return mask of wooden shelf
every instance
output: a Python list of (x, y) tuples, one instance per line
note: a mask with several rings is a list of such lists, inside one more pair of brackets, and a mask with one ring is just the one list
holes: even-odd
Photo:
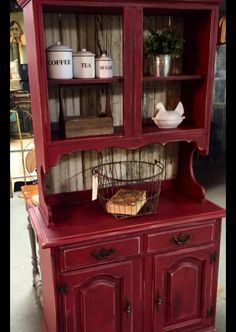
[(121, 76), (115, 76), (111, 78), (86, 78), (82, 79), (78, 78), (68, 79), (49, 79), (48, 82), (49, 85), (74, 85), (93, 84), (111, 84), (117, 82), (121, 82), (123, 81), (123, 77)]
[(203, 129), (201, 128), (197, 128), (193, 126), (189, 125), (180, 125), (179, 127), (175, 128), (158, 128), (155, 124), (151, 124), (149, 125), (143, 126), (142, 131), (143, 131), (143, 135), (146, 135), (167, 134), (167, 135), (175, 133), (181, 135), (186, 132), (192, 135), (193, 134), (198, 134), (203, 133)]
[[(49, 79), (48, 81), (49, 85), (72, 85), (93, 84), (111, 84), (117, 82), (122, 82), (124, 77), (120, 76), (115, 76), (111, 78), (87, 78), (81, 79), (83, 78), (63, 79)], [(158, 77), (154, 76), (144, 76), (143, 78), (143, 82), (150, 81), (171, 81), (192, 80), (198, 80), (202, 79), (203, 75), (173, 75), (169, 76)]]
[(174, 81), (191, 80), (199, 80), (203, 78), (203, 76), (201, 75), (172, 75), (168, 76), (164, 76), (160, 77), (152, 76), (144, 76), (143, 78), (143, 82), (154, 81)]
[[(203, 135), (204, 131), (203, 128), (197, 128), (193, 126), (189, 125), (180, 126), (176, 128), (159, 128), (153, 124), (143, 126), (142, 133), (137, 139), (137, 140), (141, 139), (141, 136), (145, 137), (154, 135), (156, 140), (156, 135), (160, 136), (164, 136), (168, 137), (170, 135), (174, 135), (179, 138), (184, 137), (189, 138), (193, 136), (196, 138), (200, 135)], [(79, 137), (67, 138), (60, 138), (58, 130), (54, 129), (52, 137), (52, 144), (58, 144), (62, 143), (69, 144), (79, 141), (83, 145), (92, 140), (93, 142), (96, 137), (97, 142), (104, 140), (109, 140), (114, 139), (119, 137), (123, 140), (129, 140), (129, 138), (125, 136), (123, 132), (123, 126), (115, 126), (114, 129), (114, 134), (108, 135), (99, 135)], [(132, 136), (130, 139), (133, 141)]]
[[(78, 150), (102, 150), (111, 147), (136, 149), (148, 144), (156, 143), (163, 144), (175, 141), (182, 141), (195, 142), (201, 150), (204, 148), (205, 140), (204, 129), (191, 126), (186, 126), (170, 129), (160, 129), (155, 126), (148, 126), (143, 128), (143, 133), (134, 137), (130, 137), (125, 135), (122, 127), (115, 127), (115, 134), (109, 135), (91, 136), (65, 139), (56, 138), (47, 144), (48, 164), (49, 167), (54, 166), (59, 160), (62, 155), (70, 154)], [(94, 140), (96, 140), (96, 145), (94, 144)]]
[(159, 128), (155, 125), (151, 126), (152, 125), (143, 127), (142, 132), (142, 144), (150, 144), (156, 142), (160, 144), (165, 144), (171, 142), (183, 141), (190, 142), (195, 142), (199, 149), (204, 149), (205, 140), (204, 129), (186, 125), (175, 128)]

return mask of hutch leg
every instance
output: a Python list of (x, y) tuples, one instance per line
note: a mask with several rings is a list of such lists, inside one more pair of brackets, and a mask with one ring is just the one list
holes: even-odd
[(30, 242), (31, 246), (32, 258), (32, 264), (33, 268), (32, 272), (33, 276), (33, 285), (36, 289), (36, 293), (40, 300), (41, 304), (43, 304), (42, 301), (42, 286), (39, 268), (38, 265), (38, 259), (36, 251), (36, 241), (35, 234), (30, 221), (30, 219), (28, 216), (28, 223), (27, 228), (29, 232)]
[(47, 328), (46, 327), (45, 321), (43, 318), (42, 325), (42, 332), (48, 332)]
[(13, 189), (11, 176), (10, 178), (10, 198), (13, 198)]
[(32, 272), (33, 276), (33, 285), (35, 288), (36, 284), (36, 276), (40, 274), (39, 272), (38, 263), (38, 258), (36, 252), (36, 241), (34, 231), (31, 224), (29, 217), (28, 218), (28, 223), (27, 227), (29, 234), (31, 249), (32, 254), (31, 261), (33, 268)]

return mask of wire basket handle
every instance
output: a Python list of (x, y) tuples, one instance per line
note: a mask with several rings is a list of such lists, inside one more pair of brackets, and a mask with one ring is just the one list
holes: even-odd
[(154, 165), (156, 165), (160, 167), (162, 171), (164, 168), (164, 167), (162, 163), (156, 159), (154, 159)]
[(97, 175), (98, 174), (98, 170), (96, 165), (95, 167), (92, 167), (91, 170), (92, 175)]

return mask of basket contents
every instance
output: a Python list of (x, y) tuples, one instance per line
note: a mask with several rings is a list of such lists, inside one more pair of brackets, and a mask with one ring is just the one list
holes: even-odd
[(129, 215), (137, 215), (137, 214), (142, 207), (146, 202), (146, 191), (120, 189), (116, 193), (106, 204), (106, 208), (107, 212), (114, 214)]
[(118, 219), (140, 215), (156, 213), (161, 189), (161, 182), (164, 166), (155, 159), (154, 163), (139, 161), (125, 161), (113, 162), (100, 165), (93, 168), (93, 175), (96, 175), (98, 183), (98, 197), (101, 205), (105, 211), (114, 215)]

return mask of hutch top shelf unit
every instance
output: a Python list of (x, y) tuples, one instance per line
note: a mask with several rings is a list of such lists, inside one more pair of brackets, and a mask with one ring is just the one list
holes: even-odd
[[(110, 1), (45, 0), (17, 1), (23, 8), (27, 43), (29, 78), (31, 89), (32, 108), (36, 151), (37, 169), (39, 180), (40, 208), (47, 221), (53, 219), (52, 214), (53, 208), (48, 208), (52, 201), (45, 193), (45, 174), (58, 163), (62, 155), (69, 155), (77, 151), (95, 150), (100, 151), (109, 148), (137, 149), (152, 143), (166, 144), (170, 142), (180, 142), (179, 150), (178, 175), (174, 185), (182, 192), (200, 201), (204, 196), (204, 189), (196, 183), (192, 169), (193, 152), (197, 149), (203, 154), (207, 154), (209, 145), (215, 51), (217, 36), (218, 8), (221, 1), (216, 0), (198, 1), (194, 0), (170, 1)], [(113, 58), (113, 77), (109, 79), (48, 79), (47, 74), (46, 48), (59, 41), (76, 51), (85, 48), (99, 56), (105, 51)], [(184, 51), (170, 76), (160, 78), (146, 74), (143, 50), (143, 41), (146, 31), (153, 29), (161, 29), (169, 26), (175, 28), (184, 40)], [(107, 109), (111, 112), (114, 130), (112, 134), (66, 138), (64, 132), (66, 116), (95, 116), (100, 113), (104, 113)], [(166, 129), (158, 128), (151, 119), (154, 115), (156, 103), (161, 100), (168, 109), (174, 109), (181, 99), (184, 106), (185, 118), (178, 128)]]
[[(32, 1), (18, 1), (24, 8), (26, 25), (33, 23), (30, 29), (26, 29), (26, 35), (28, 40), (29, 70), (34, 72), (30, 79), (30, 83), (32, 87), (32, 102), (35, 110), (35, 136), (41, 137), (38, 146), (41, 156), (41, 164), (44, 172), (57, 163), (62, 155), (73, 151), (91, 149), (94, 144), (94, 137), (83, 137), (67, 139), (54, 134), (52, 129), (58, 120), (58, 114), (62, 111), (58, 101), (60, 88), (64, 91), (60, 97), (65, 99), (64, 104), (68, 103), (68, 89), (75, 87), (80, 97), (80, 112), (85, 112), (82, 108), (81, 104), (86, 103), (86, 89), (97, 91), (102, 94), (100, 90), (108, 88), (111, 94), (111, 105), (113, 116), (116, 120), (114, 134), (110, 135), (100, 135), (96, 137), (96, 149), (102, 149), (112, 146), (131, 148), (136, 148), (153, 142), (166, 143), (172, 141), (195, 141), (199, 149), (207, 152), (209, 140), (211, 99), (214, 69), (214, 56), (217, 31), (217, 7), (220, 1), (153, 1), (149, 2), (121, 1), (90, 1), (51, 1), (36, 0)], [(48, 80), (45, 50), (47, 46), (56, 42), (61, 39), (76, 51), (85, 43), (94, 53), (99, 54), (98, 44), (102, 42), (98, 31), (98, 24), (106, 24), (102, 33), (106, 31), (112, 36), (109, 41), (107, 36), (103, 46), (111, 55), (115, 49), (119, 49), (119, 53), (114, 60), (115, 76), (111, 79), (96, 79)], [(181, 62), (181, 73), (162, 79), (143, 75), (143, 34), (146, 29), (153, 28), (158, 20), (163, 28), (170, 16), (174, 27), (179, 26), (184, 39), (184, 50)], [(151, 117), (155, 111), (155, 96), (160, 81), (164, 82), (161, 89), (178, 90), (179, 100), (183, 101), (186, 117), (185, 121), (178, 128), (170, 130), (159, 129), (153, 124), (147, 123), (142, 119)], [(97, 96), (90, 104), (88, 111), (94, 114), (94, 110), (99, 101)], [(48, 37), (50, 24), (54, 23), (52, 36)], [(76, 22), (81, 31), (75, 32), (75, 26)], [(171, 100), (174, 108), (178, 100)], [(88, 28), (89, 21), (93, 27)], [(86, 36), (80, 37), (83, 32)]]

